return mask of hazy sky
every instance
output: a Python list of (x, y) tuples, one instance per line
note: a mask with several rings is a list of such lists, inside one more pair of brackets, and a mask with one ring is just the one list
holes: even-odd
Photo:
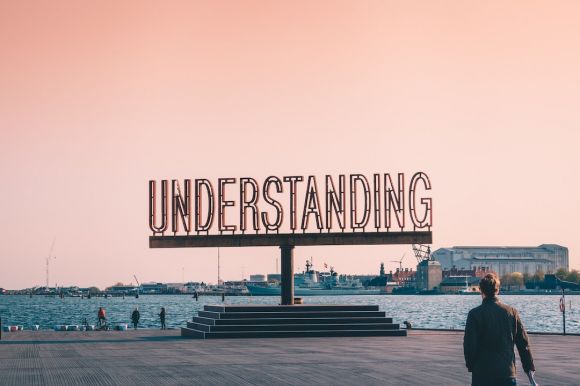
[[(45, 283), (45, 260), (54, 237), (56, 259), (51, 262), (51, 284), (105, 287), (119, 281), (168, 281), (195, 280), (216, 281), (216, 249), (149, 250), (147, 180), (169, 178), (265, 177), (269, 175), (405, 172), (425, 171), (431, 179), (434, 213), (434, 247), (461, 245), (530, 245), (556, 243), (569, 247), (571, 267), (580, 268), (580, 242), (578, 229), (580, 186), (580, 1), (117, 1), (0, 1), (0, 287), (11, 289)], [(408, 246), (375, 247), (305, 247), (295, 249), (297, 271), (311, 255), (320, 269), (325, 261), (342, 273), (376, 273), (382, 260), (389, 271), (399, 265), (391, 261), (406, 253), (405, 266), (417, 264)], [(274, 271), (278, 248), (221, 249), (223, 279)]]

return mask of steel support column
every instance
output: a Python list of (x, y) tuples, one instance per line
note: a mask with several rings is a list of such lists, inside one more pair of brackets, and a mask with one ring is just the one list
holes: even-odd
[(284, 246), (280, 246), (281, 254), (281, 305), (294, 305), (294, 283), (293, 260), (293, 254), (294, 246), (286, 245)]

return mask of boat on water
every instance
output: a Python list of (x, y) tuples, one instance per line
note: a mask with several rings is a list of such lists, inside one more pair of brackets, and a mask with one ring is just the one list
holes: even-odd
[(468, 284), (468, 279), (469, 278), (465, 277), (465, 283), (464, 288), (459, 290), (458, 294), (463, 295), (480, 295), (480, 291), (475, 287), (470, 287), (469, 282)]
[(482, 294), (478, 291), (471, 290), (467, 288), (463, 289), (462, 289), (457, 292), (461, 295), (480, 295)]
[[(344, 275), (339, 276), (332, 266), (329, 272), (321, 272), (313, 270), (313, 265), (311, 260), (306, 260), (306, 269), (303, 273), (294, 274), (294, 296), (322, 296), (345, 295), (377, 295), (383, 293), (380, 289), (368, 289), (364, 287), (359, 279), (352, 279)], [(281, 296), (281, 290), (280, 283), (251, 284), (247, 284), (246, 286), (251, 296)]]

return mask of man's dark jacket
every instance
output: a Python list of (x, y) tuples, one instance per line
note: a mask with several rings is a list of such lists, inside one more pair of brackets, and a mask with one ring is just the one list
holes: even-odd
[(473, 383), (477, 384), (485, 380), (515, 377), (515, 362), (514, 343), (518, 350), (524, 371), (527, 372), (531, 370), (535, 371), (532, 355), (529, 345), (528, 337), (517, 311), (513, 308), (500, 302), (497, 297), (488, 297), (483, 300), (482, 304), (469, 312), (466, 324), (464, 340), (464, 354), (468, 370), (473, 373)]

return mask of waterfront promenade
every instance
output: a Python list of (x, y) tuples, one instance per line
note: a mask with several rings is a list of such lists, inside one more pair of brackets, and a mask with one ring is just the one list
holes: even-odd
[[(233, 384), (252, 385), (260, 384), (325, 385), (468, 385), (471, 379), (464, 366), (462, 348), (463, 332), (411, 331), (408, 337), (333, 338), (196, 340), (181, 339), (178, 330), (141, 330), (122, 332), (32, 332), (4, 333), (0, 344), (0, 385), (229, 385)], [(532, 335), (531, 339), (538, 369), (537, 380), (542, 385), (580, 385), (580, 336)], [(529, 384), (519, 366), (518, 381), (520, 385)]]

